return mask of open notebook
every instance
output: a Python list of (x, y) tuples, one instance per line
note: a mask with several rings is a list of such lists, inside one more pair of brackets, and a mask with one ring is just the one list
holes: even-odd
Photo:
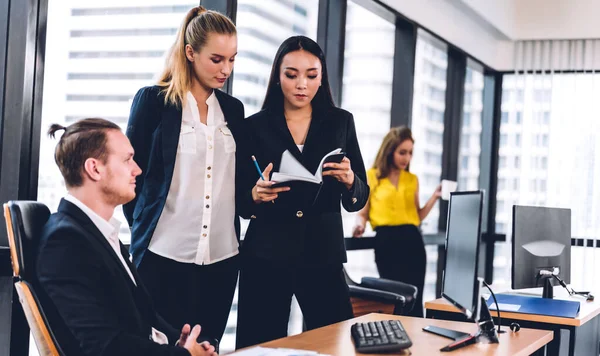
[(343, 151), (339, 147), (325, 155), (320, 162), (319, 167), (314, 175), (308, 170), (287, 150), (283, 152), (279, 169), (279, 172), (274, 172), (271, 177), (271, 181), (279, 183), (294, 181), (304, 181), (318, 184), (322, 183), (322, 175), (323, 165), (328, 157), (339, 154)]

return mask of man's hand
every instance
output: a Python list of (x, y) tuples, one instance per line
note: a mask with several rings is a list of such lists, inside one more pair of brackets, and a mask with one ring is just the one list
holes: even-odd
[(185, 324), (182, 329), (181, 332), (180, 337), (176, 344), (174, 344), (181, 347), (185, 347), (184, 346), (191, 331), (191, 328), (189, 324)]
[[(197, 339), (200, 333), (201, 329), (200, 325), (195, 325), (193, 329), (189, 332), (190, 325), (186, 324), (182, 329), (182, 333), (179, 341), (181, 346), (182, 339), (186, 339), (185, 340), (183, 347), (189, 351), (192, 356), (217, 356), (214, 346), (210, 345), (210, 343), (206, 341), (201, 343), (197, 343)], [(188, 332), (184, 338), (184, 334), (187, 329)]]

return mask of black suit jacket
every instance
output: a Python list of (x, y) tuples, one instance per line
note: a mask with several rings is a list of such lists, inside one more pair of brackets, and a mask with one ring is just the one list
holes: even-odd
[[(182, 108), (171, 105), (165, 105), (161, 88), (157, 86), (151, 86), (140, 89), (133, 99), (128, 125), (126, 133), (135, 151), (134, 159), (143, 171), (136, 181), (136, 198), (122, 207), (131, 230), (131, 243), (130, 248), (134, 262), (138, 267), (149, 244), (166, 201), (173, 175), (182, 121)], [(240, 101), (219, 90), (215, 90), (215, 94), (237, 147), (243, 146), (241, 142), (244, 137), (244, 107)], [(235, 224), (237, 234), (239, 240), (239, 220), (237, 216), (230, 222), (222, 222)]]
[(61, 346), (67, 355), (151, 355), (162, 356), (189, 355), (188, 350), (170, 345), (158, 345), (150, 339), (152, 326), (166, 334), (172, 345), (179, 339), (179, 332), (169, 325), (155, 312), (149, 296), (137, 274), (135, 267), (129, 261), (127, 251), (121, 243), (121, 251), (136, 281), (135, 285), (109, 243), (85, 213), (73, 204), (63, 199), (59, 205), (58, 212), (52, 215), (44, 227), (39, 247), (36, 268), (39, 298)]
[[(349, 212), (358, 211), (366, 204), (369, 194), (365, 170), (357, 139), (353, 117), (348, 111), (333, 107), (323, 111), (313, 111), (313, 116), (302, 153), (296, 146), (287, 126), (283, 112), (264, 110), (246, 119), (252, 140), (245, 149), (238, 151), (239, 179), (237, 185), (237, 206), (241, 216), (251, 220), (242, 248), (244, 254), (272, 260), (317, 264), (346, 262), (346, 256), (340, 204)], [(310, 172), (315, 173), (323, 156), (337, 148), (341, 148), (350, 160), (355, 176), (353, 187), (349, 190), (332, 177), (324, 177), (322, 186), (312, 183), (292, 182), (290, 191), (281, 193), (274, 204), (269, 203), (255, 204), (251, 196), (251, 191), (259, 176), (250, 157), (254, 154), (263, 170), (270, 162), (274, 164), (274, 172), (278, 171), (282, 154), (287, 148)]]

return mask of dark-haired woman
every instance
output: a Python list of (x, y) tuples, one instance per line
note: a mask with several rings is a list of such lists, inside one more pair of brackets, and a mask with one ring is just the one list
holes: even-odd
[[(251, 219), (242, 248), (242, 261), (238, 308), (237, 347), (243, 347), (286, 336), (292, 296), (296, 296), (309, 330), (353, 317), (347, 286), (342, 269), (346, 258), (340, 209), (340, 202), (347, 211), (358, 211), (363, 207), (369, 196), (365, 170), (358, 143), (353, 118), (349, 112), (335, 107), (331, 95), (323, 53), (317, 43), (305, 36), (295, 36), (284, 41), (276, 54), (262, 110), (247, 119), (254, 142), (238, 159), (241, 163), (236, 195), (240, 216)], [(307, 170), (315, 174), (324, 155), (340, 147), (347, 156), (339, 163), (326, 163), (322, 185), (304, 182), (273, 186), (275, 182), (270, 181), (271, 173), (279, 170), (283, 151), (288, 150)], [(261, 179), (250, 156), (255, 156), (263, 171)]]
[(439, 185), (422, 208), (419, 201), (419, 185), (417, 176), (409, 172), (409, 166), (412, 159), (414, 142), (411, 131), (407, 126), (393, 127), (383, 140), (373, 166), (367, 173), (370, 189), (370, 199), (358, 215), (358, 221), (353, 233), (354, 238), (362, 236), (367, 220), (376, 232), (375, 241), (375, 259), (380, 277), (412, 284), (418, 288), (417, 298), (411, 316), (423, 317), (423, 291), (426, 269), (426, 253), (422, 235), (419, 229), (420, 222), (428, 215), (440, 196), (441, 189)]

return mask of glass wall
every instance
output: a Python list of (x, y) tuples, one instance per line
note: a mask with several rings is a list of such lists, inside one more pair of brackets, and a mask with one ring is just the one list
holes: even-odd
[[(66, 191), (62, 177), (54, 161), (53, 154), (57, 141), (44, 134), (52, 123), (68, 125), (84, 117), (100, 117), (116, 122), (124, 131), (127, 124), (132, 98), (140, 87), (154, 84), (156, 75), (163, 67), (165, 53), (174, 41), (176, 32), (187, 11), (192, 7), (198, 5), (198, 1), (168, 0), (160, 1), (130, 0), (125, 4), (87, 0), (54, 0), (48, 2), (48, 18), (45, 61), (39, 172), (38, 199), (54, 211)], [(124, 243), (129, 243), (130, 231), (120, 208), (116, 216), (122, 222), (119, 236)]]
[[(418, 33), (415, 62), (414, 93), (412, 120), (411, 127), (415, 141), (413, 160), (411, 164), (411, 171), (419, 177), (419, 197), (421, 206), (429, 199), (441, 180), (444, 123), (447, 59), (447, 49), (446, 45), (437, 40), (422, 29)], [(429, 215), (422, 223), (421, 227), (424, 234), (433, 234), (438, 232), (439, 210), (437, 203)]]
[(461, 124), (461, 131), (459, 151), (458, 172), (458, 190), (474, 190), (479, 189), (482, 119), (484, 78), (482, 69), (477, 64), (469, 62), (466, 69), (465, 90), (463, 109), (463, 116)]
[[(384, 137), (390, 128), (395, 32), (394, 24), (352, 1), (348, 1), (347, 7), (342, 98), (342, 107), (353, 114), (362, 155), (367, 170), (372, 166), (378, 149)], [(373, 250), (348, 251), (348, 262), (345, 269), (353, 279), (359, 281), (364, 276), (378, 276)], [(343, 221), (345, 236), (352, 236), (352, 230), (355, 224), (356, 213), (348, 213), (342, 208)], [(364, 236), (370, 236), (374, 234), (368, 223)], [(377, 37), (377, 41), (372, 40)]]
[[(580, 74), (528, 75), (504, 75), (503, 93), (507, 97), (503, 100), (502, 111), (506, 118), (501, 125), (501, 136), (506, 143), (499, 149), (500, 163), (498, 178), (496, 225), (497, 233), (507, 233), (507, 241), (511, 241), (512, 205), (526, 205), (570, 208), (572, 212), (572, 237), (597, 239), (600, 235), (600, 187), (600, 148), (596, 134), (600, 129), (600, 124), (597, 119), (600, 114), (600, 107), (595, 99), (600, 93), (600, 74)], [(572, 248), (571, 280), (575, 289), (593, 289), (598, 283), (592, 272), (600, 262), (600, 255), (593, 249)], [(494, 284), (510, 286), (511, 243), (498, 243), (494, 263)]]
[[(342, 107), (353, 114), (362, 155), (366, 169), (371, 167), (383, 138), (390, 129), (395, 31), (394, 24), (350, 0), (347, 5), (344, 61), (342, 99)], [(355, 220), (355, 215), (344, 212), (344, 229), (346, 236), (351, 236)], [(370, 227), (365, 235), (372, 235)]]

